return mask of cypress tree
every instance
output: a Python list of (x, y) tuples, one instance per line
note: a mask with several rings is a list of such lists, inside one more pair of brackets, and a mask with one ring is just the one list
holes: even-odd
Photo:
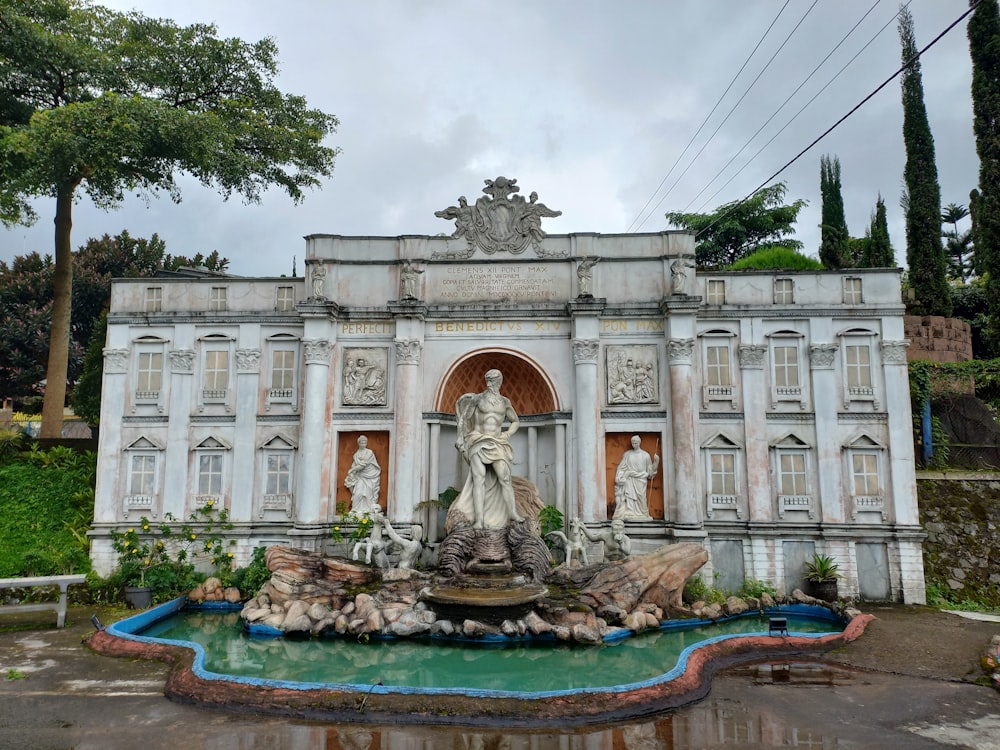
[(912, 314), (950, 316), (952, 309), (950, 290), (947, 280), (947, 263), (941, 236), (941, 201), (933, 140), (924, 103), (921, 73), (911, 14), (904, 7), (899, 16), (899, 32), (902, 50), (902, 62), (907, 66), (902, 76), (903, 134), (907, 161), (904, 168), (908, 278), (916, 298), (909, 309)]
[(822, 207), (821, 240), (819, 257), (824, 266), (829, 269), (837, 269), (847, 265), (850, 255), (848, 230), (845, 218), (840, 176), (841, 170), (839, 158), (835, 157), (823, 156), (821, 160), (821, 185)]
[(972, 92), (976, 146), (980, 160), (979, 195), (969, 196), (973, 220), (975, 266), (978, 271), (986, 273), (986, 289), (989, 308), (987, 337), (994, 355), (1000, 352), (1000, 11), (997, 0), (978, 0), (968, 24), (968, 34), (973, 73)]
[(869, 228), (866, 233), (866, 240), (862, 262), (863, 267), (876, 268), (895, 267), (894, 251), (891, 245), (888, 229), (886, 207), (881, 195), (879, 195)]

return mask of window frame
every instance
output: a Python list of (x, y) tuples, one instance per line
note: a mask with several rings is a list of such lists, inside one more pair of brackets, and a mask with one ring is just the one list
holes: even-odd
[[(146, 436), (141, 435), (130, 443), (122, 452), (123, 471), (122, 500), (122, 520), (128, 520), (130, 513), (135, 512), (154, 518), (158, 516), (159, 501), (162, 484), (163, 446)], [(139, 492), (133, 492), (136, 475), (135, 461), (141, 459), (143, 463), (150, 462), (151, 466), (149, 471), (144, 470), (138, 475), (152, 482), (148, 486), (144, 480)]]
[[(706, 518), (711, 519), (717, 511), (733, 511), (737, 520), (743, 519), (743, 470), (742, 461), (743, 447), (736, 441), (720, 433), (702, 445), (704, 493)], [(731, 478), (733, 492), (715, 492), (716, 486), (714, 481), (717, 476), (725, 476)], [(721, 474), (717, 472), (713, 461), (717, 458), (728, 459), (732, 466), (732, 471)]]
[[(135, 414), (142, 407), (154, 407), (158, 413), (165, 413), (167, 400), (165, 390), (169, 379), (166, 372), (166, 347), (169, 342), (160, 336), (146, 335), (132, 341), (131, 345), (129, 378), (131, 403), (131, 413)], [(150, 388), (152, 375), (157, 370), (151, 367), (143, 368), (143, 358), (159, 358), (159, 388)], [(144, 372), (146, 379), (143, 383)]]
[[(809, 403), (809, 384), (808, 371), (805, 366), (807, 362), (805, 344), (806, 336), (794, 330), (782, 330), (771, 333), (766, 336), (768, 347), (769, 387), (772, 411), (777, 409), (779, 404), (797, 403), (800, 410), (806, 410)], [(798, 385), (789, 385), (788, 374), (791, 370), (787, 355), (788, 350), (795, 354), (794, 369)], [(778, 362), (778, 350), (783, 352), (783, 362)], [(779, 386), (779, 372), (783, 373), (782, 382)]]
[[(713, 329), (698, 334), (702, 382), (702, 409), (709, 409), (712, 404), (728, 404), (732, 410), (738, 410), (740, 402), (740, 392), (736, 353), (737, 333), (722, 329)], [(711, 354), (713, 350), (725, 350), (727, 361), (725, 371), (728, 376), (728, 384), (712, 383), (710, 375), (714, 367), (718, 373), (720, 365), (711, 363)]]
[[(265, 396), (265, 411), (270, 411), (273, 405), (281, 405), (289, 407), (293, 411), (297, 408), (301, 373), (301, 363), (300, 340), (297, 336), (286, 333), (278, 333), (267, 338), (267, 376)], [(281, 368), (283, 372), (289, 373), (290, 383), (287, 387), (276, 387), (275, 380), (275, 358), (278, 353), (288, 356), (290, 367)]]
[(210, 292), (208, 308), (210, 312), (228, 312), (228, 286), (211, 286)]
[(726, 304), (726, 280), (722, 279), (708, 279), (706, 282), (706, 287), (705, 304), (713, 306), (722, 306)]
[[(234, 362), (234, 337), (221, 333), (212, 333), (199, 338), (200, 350), (199, 354), (200, 372), (199, 371), (198, 406), (199, 412), (204, 412), (207, 407), (222, 406), (228, 414), (232, 411), (232, 399), (235, 389)], [(225, 354), (225, 368), (216, 366), (209, 369), (210, 355), (215, 356)], [(216, 373), (225, 372), (225, 387), (220, 388), (218, 380), (209, 381), (209, 372)], [(209, 385), (217, 386), (210, 389)]]
[[(294, 285), (278, 285), (275, 290), (275, 312), (293, 312), (296, 310), (295, 289)], [(287, 292), (287, 299), (283, 299), (284, 295), (283, 292)]]
[[(888, 511), (887, 499), (889, 492), (887, 470), (887, 451), (885, 446), (868, 434), (863, 433), (843, 446), (845, 487), (852, 521), (857, 521), (859, 513), (879, 513), (881, 521), (885, 522)], [(855, 458), (870, 459), (874, 466), (874, 474), (856, 471)], [(874, 476), (876, 493), (857, 493), (859, 476), (866, 477), (864, 490), (872, 489), (868, 484)]]
[(163, 310), (163, 286), (146, 286), (144, 296), (144, 310), (146, 314), (155, 313), (161, 313)]
[[(189, 495), (191, 499), (190, 503), (193, 509), (204, 507), (211, 501), (211, 507), (217, 511), (229, 506), (229, 497), (231, 489), (231, 458), (232, 446), (226, 441), (214, 435), (209, 435), (192, 447)], [(205, 459), (217, 460), (217, 467), (206, 473), (203, 469)], [(207, 488), (202, 481), (206, 478), (211, 481)], [(217, 479), (217, 484), (210, 484)]]
[[(816, 497), (813, 471), (812, 446), (796, 434), (791, 433), (770, 445), (772, 486), (772, 494), (779, 519), (784, 520), (787, 512), (805, 511), (811, 521), (816, 517)], [(791, 476), (802, 476), (802, 492), (786, 492), (785, 479), (788, 474), (785, 470), (783, 458), (801, 458), (801, 472)]]
[[(290, 519), (293, 513), (295, 494), (295, 479), (297, 444), (284, 434), (276, 434), (259, 445), (261, 473), (261, 486), (258, 494), (257, 513), (259, 519), (264, 519), (269, 511), (284, 513)], [(269, 492), (269, 484), (272, 474), (269, 464), (271, 458), (282, 458), (287, 460), (287, 477), (288, 485), (287, 492)]]
[(791, 305), (795, 304), (795, 288), (794, 279), (789, 277), (776, 277), (773, 282), (773, 293), (772, 300), (774, 305)]
[[(880, 383), (877, 375), (880, 369), (878, 342), (880, 334), (868, 329), (853, 328), (838, 334), (839, 342), (838, 351), (840, 358), (840, 375), (842, 383), (843, 406), (846, 412), (853, 407), (869, 405), (874, 410), (880, 409)], [(864, 364), (852, 360), (851, 351), (857, 352), (867, 351), (867, 368)], [(852, 384), (852, 375), (861, 372), (867, 372), (868, 384), (863, 384), (863, 377)]]
[[(843, 278), (843, 303), (847, 305), (864, 305), (864, 289), (863, 278), (856, 276), (848, 276)], [(856, 289), (854, 282), (856, 282)]]

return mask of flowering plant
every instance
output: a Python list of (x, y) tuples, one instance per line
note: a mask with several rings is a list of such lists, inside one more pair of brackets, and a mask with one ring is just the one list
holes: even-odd
[(122, 531), (112, 530), (112, 546), (118, 554), (118, 580), (124, 585), (149, 586), (154, 589), (158, 597), (180, 593), (193, 587), (198, 580), (194, 564), (206, 559), (224, 581), (232, 577), (232, 566), (234, 555), (230, 548), (236, 545), (236, 539), (225, 540), (221, 532), (233, 529), (226, 508), (217, 509), (211, 499), (191, 513), (188, 521), (178, 526), (176, 517), (169, 513), (164, 514), (164, 523), (154, 526), (148, 518), (142, 517), (138, 525)]
[[(371, 535), (373, 522), (369, 513), (365, 513), (359, 514), (355, 511), (351, 511), (343, 517), (342, 523), (346, 526), (353, 526), (353, 529), (348, 537), (349, 541), (356, 542), (366, 538)], [(345, 539), (339, 523), (333, 525), (331, 532), (331, 536), (335, 542), (339, 543)]]

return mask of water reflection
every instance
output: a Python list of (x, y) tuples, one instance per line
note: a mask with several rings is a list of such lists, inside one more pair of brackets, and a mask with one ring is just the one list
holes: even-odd
[(230, 737), (203, 745), (214, 750), (611, 750), (693, 750), (713, 748), (808, 748), (812, 750), (832, 750), (854, 745), (812, 729), (792, 725), (769, 711), (749, 711), (737, 704), (717, 705), (710, 699), (704, 703), (684, 709), (652, 721), (587, 731), (570, 732), (550, 731), (527, 732), (410, 726), (390, 727), (291, 724), (243, 734), (237, 746)]

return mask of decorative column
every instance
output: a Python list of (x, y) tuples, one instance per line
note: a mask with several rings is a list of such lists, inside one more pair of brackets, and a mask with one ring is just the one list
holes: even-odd
[(748, 516), (750, 523), (770, 523), (774, 517), (772, 502), (773, 491), (771, 485), (769, 451), (766, 430), (766, 399), (761, 396), (767, 392), (764, 368), (768, 348), (760, 343), (739, 346), (738, 353), (741, 377), (741, 394), (744, 414), (746, 470), (747, 474)]
[(837, 409), (840, 402), (838, 386), (834, 364), (838, 343), (821, 343), (810, 345), (810, 362), (812, 381), (812, 398), (814, 407), (817, 447), (817, 472), (819, 477), (818, 500), (821, 521), (825, 524), (846, 522), (847, 514), (843, 487), (842, 446), (837, 438), (839, 434)]
[[(440, 477), (440, 424), (436, 422), (430, 425), (428, 446), (429, 452), (428, 460), (429, 464), (428, 479), (425, 491), (428, 499), (437, 499)], [(436, 540), (438, 531), (438, 515), (436, 506), (426, 510), (425, 533), (430, 540)]]
[(305, 379), (298, 474), (299, 479), (296, 496), (295, 518), (297, 527), (308, 526), (317, 526), (325, 521), (321, 516), (321, 479), (323, 467), (323, 453), (328, 425), (328, 413), (327, 396), (332, 347), (330, 340), (315, 338), (303, 339), (305, 366)]
[[(422, 422), (420, 383), (421, 379), (421, 358), (423, 342), (415, 338), (398, 338), (394, 341), (396, 356), (394, 411), (396, 432), (393, 445), (395, 489), (390, 499), (388, 514), (392, 520), (407, 523), (416, 519), (416, 505), (423, 499), (419, 496), (423, 485), (420, 471)], [(397, 324), (397, 337), (403, 327), (400, 320)]]
[(573, 515), (579, 515), (585, 522), (606, 520), (606, 503), (602, 502), (603, 476), (603, 466), (598, 449), (598, 424), (600, 420), (599, 399), (597, 389), (597, 361), (600, 341), (596, 338), (573, 339), (572, 344), (575, 372), (575, 378), (573, 423), (575, 436), (577, 479), (577, 506)]
[(700, 402), (696, 390), (693, 369), (693, 355), (695, 346), (696, 320), (700, 297), (673, 296), (662, 299), (660, 307), (665, 317), (664, 329), (667, 339), (667, 357), (669, 368), (670, 392), (669, 416), (671, 423), (673, 450), (673, 484), (676, 515), (672, 519), (680, 529), (702, 528), (702, 517), (698, 496), (698, 488), (702, 482), (698, 462), (699, 447), (697, 443), (697, 406)]
[(888, 450), (888, 483), (892, 493), (892, 519), (897, 525), (918, 526), (915, 474), (915, 459), (913, 451), (911, 406), (909, 396), (906, 350), (910, 341), (882, 341), (882, 357), (885, 385), (885, 405), (888, 418), (889, 443)]
[[(127, 388), (127, 372), (128, 348), (104, 348), (103, 382), (100, 421), (99, 459), (101, 467), (121, 466), (124, 447), (121, 435), (122, 419), (125, 413), (125, 403)], [(117, 521), (122, 499), (128, 492), (129, 470), (126, 466), (123, 471), (97, 471), (97, 486), (95, 493), (94, 523), (112, 523)], [(105, 477), (109, 480), (110, 487), (105, 486)]]
[(233, 447), (233, 470), (229, 505), (231, 519), (235, 521), (245, 521), (253, 518), (254, 487), (256, 447), (254, 441), (259, 395), (258, 384), (262, 351), (258, 348), (246, 348), (235, 350), (237, 378), (235, 425)]
[(697, 492), (699, 472), (697, 463), (696, 426), (695, 406), (698, 402), (695, 392), (692, 368), (692, 361), (695, 338), (669, 338), (667, 344), (667, 350), (670, 373), (671, 415), (674, 479), (677, 513), (677, 525), (695, 527), (701, 524)]
[(185, 518), (190, 466), (189, 421), (181, 415), (191, 415), (199, 385), (193, 382), (196, 356), (196, 352), (191, 349), (168, 350), (171, 374), (168, 413), (174, 417), (167, 422), (167, 441), (165, 457), (161, 512), (170, 512), (179, 518)]

